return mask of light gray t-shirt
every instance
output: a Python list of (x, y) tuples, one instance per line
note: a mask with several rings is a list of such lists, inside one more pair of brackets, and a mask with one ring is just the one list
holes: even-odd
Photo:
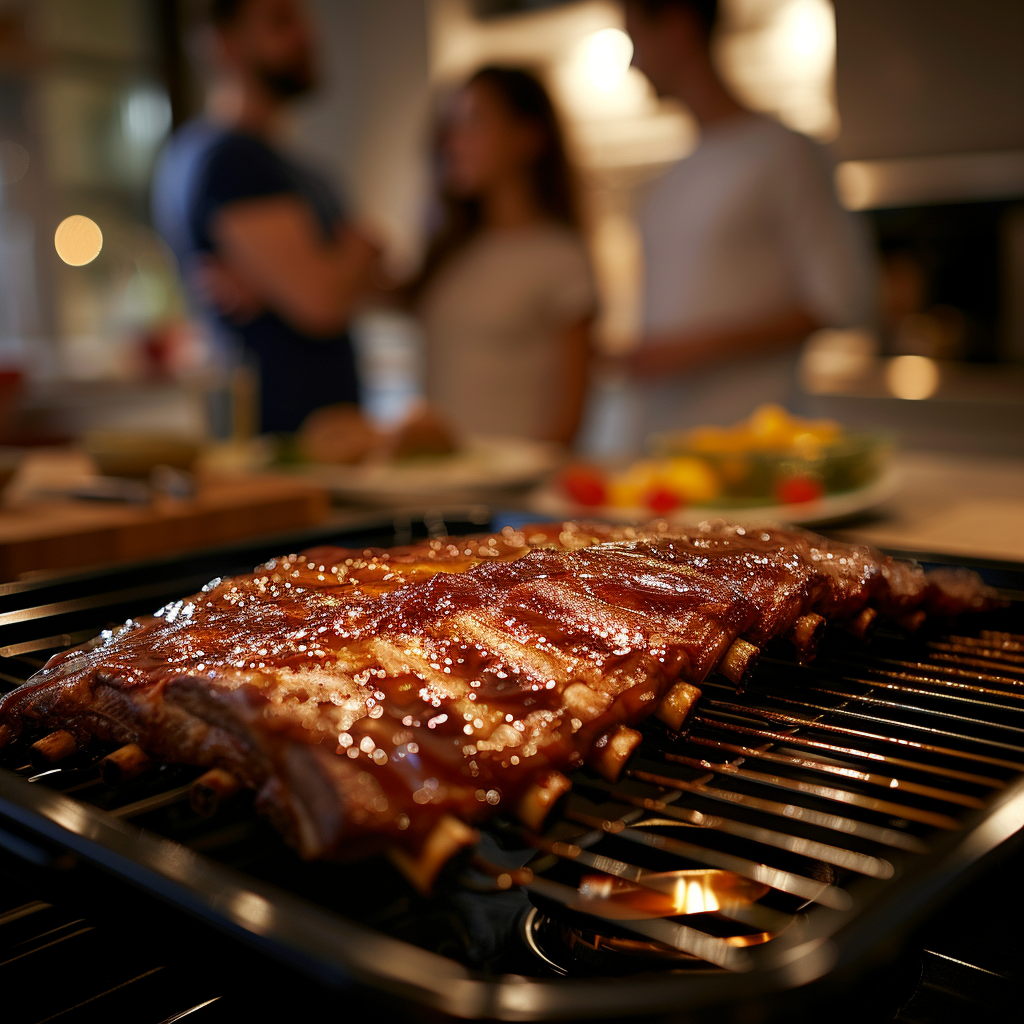
[[(839, 205), (825, 152), (816, 143), (766, 117), (749, 113), (706, 129), (697, 150), (670, 169), (654, 188), (640, 221), (645, 267), (643, 334), (648, 339), (667, 333), (698, 333), (739, 328), (798, 306), (831, 328), (871, 324), (874, 312), (874, 270), (863, 226)], [(759, 401), (789, 401), (792, 397), (795, 353), (756, 356), (648, 385), (636, 398), (641, 433), (684, 427), (703, 422), (727, 423), (746, 415)]]
[(581, 238), (568, 228), (547, 221), (519, 228), (488, 231), (479, 234), (444, 265), (429, 285), (418, 309), (427, 340), (427, 396), (460, 432), (540, 437), (550, 428), (552, 406), (561, 387), (561, 333), (594, 311), (595, 293), (589, 261)]

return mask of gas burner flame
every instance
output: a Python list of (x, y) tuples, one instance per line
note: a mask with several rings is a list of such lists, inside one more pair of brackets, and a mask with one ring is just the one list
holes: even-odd
[(696, 869), (661, 873), (645, 872), (636, 882), (604, 875), (586, 875), (581, 880), (578, 892), (583, 898), (610, 902), (620, 909), (634, 912), (637, 918), (670, 917), (715, 913), (724, 910), (732, 910), (752, 904), (768, 892), (768, 887), (729, 871)]

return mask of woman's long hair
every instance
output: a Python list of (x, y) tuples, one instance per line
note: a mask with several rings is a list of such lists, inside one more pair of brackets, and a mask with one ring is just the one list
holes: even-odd
[[(575, 176), (567, 157), (562, 130), (556, 112), (545, 88), (532, 73), (518, 68), (487, 66), (478, 71), (470, 78), (465, 87), (482, 86), (490, 90), (515, 118), (532, 124), (540, 131), (541, 145), (537, 156), (529, 168), (535, 200), (548, 219), (579, 231), (581, 225)], [(440, 268), (472, 239), (482, 227), (483, 213), (479, 199), (456, 196), (445, 187), (440, 196), (443, 210), (441, 224), (429, 243), (421, 271), (410, 287), (410, 298), (415, 301)]]

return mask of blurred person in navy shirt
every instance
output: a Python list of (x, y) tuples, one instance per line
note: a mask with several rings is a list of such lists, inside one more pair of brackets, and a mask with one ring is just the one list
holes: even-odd
[(378, 253), (373, 243), (348, 223), (334, 190), (323, 177), (284, 154), (274, 142), (288, 102), (311, 91), (315, 83), (311, 27), (298, 0), (211, 0), (207, 13), (213, 70), (204, 113), (182, 127), (167, 144), (158, 162), (153, 185), (154, 223), (176, 254), (189, 290), (236, 357), (258, 367), (260, 428), (264, 431), (295, 431), (309, 412), (322, 405), (359, 401), (359, 389), (353, 350), (345, 325), (366, 286)]

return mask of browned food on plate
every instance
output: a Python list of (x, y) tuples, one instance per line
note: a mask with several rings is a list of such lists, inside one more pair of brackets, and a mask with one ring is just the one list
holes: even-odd
[(565, 523), (438, 540), (387, 550), (326, 547), (271, 560), (246, 576), (211, 581), (202, 591), (50, 660), (32, 679), (0, 701), (0, 737), (36, 744), (38, 756), (51, 763), (94, 739), (135, 747), (121, 759), (133, 768), (147, 758), (211, 768), (193, 795), (195, 805), (210, 810), (233, 789), (226, 775), (257, 792), (257, 802), (304, 857), (346, 858), (384, 849), (423, 887), (454, 848), (473, 839), (468, 824), (505, 809), (535, 828), (569, 783), (564, 773), (586, 762), (612, 780), (641, 740), (633, 726), (653, 712), (674, 731), (683, 728), (709, 672), (741, 682), (766, 640), (784, 635), (808, 658), (825, 618), (863, 632), (868, 612), (914, 624), (917, 615), (980, 609), (995, 603), (995, 594), (974, 575), (925, 572), (863, 548), (783, 529), (749, 531), (719, 522), (682, 532), (658, 521), (641, 529)]
[(348, 465), (371, 462), (385, 462), (422, 456), (448, 455), (458, 450), (454, 434), (439, 412), (425, 403), (417, 403), (398, 424), (387, 430), (379, 430), (363, 415), (356, 405), (338, 404), (314, 410), (304, 420), (297, 434), (298, 451), (303, 457), (311, 462)]
[(459, 449), (454, 432), (439, 411), (425, 403), (418, 403), (384, 440), (380, 453), (384, 458), (401, 459), (452, 454)]
[(354, 464), (360, 462), (381, 443), (381, 435), (369, 420), (365, 418), (355, 404), (337, 404), (316, 409), (307, 416), (301, 425), (297, 437), (298, 447), (304, 457), (312, 462), (342, 464)]

